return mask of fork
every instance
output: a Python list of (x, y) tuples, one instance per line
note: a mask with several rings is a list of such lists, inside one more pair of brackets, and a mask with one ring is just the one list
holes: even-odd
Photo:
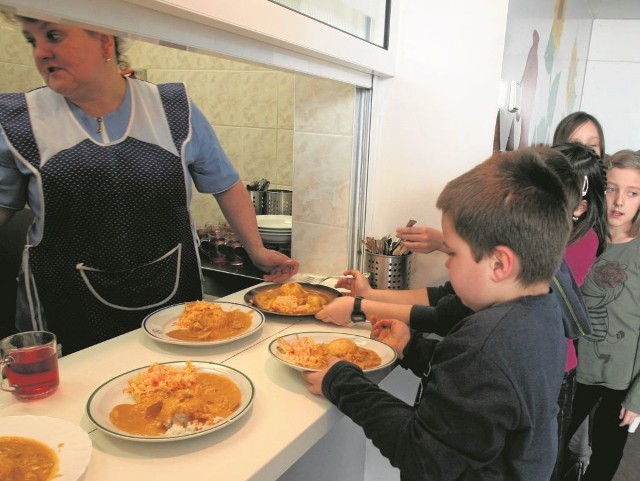
[[(310, 274), (299, 274), (294, 281), (298, 282), (302, 282), (312, 284), (319, 284), (329, 279), (351, 279), (354, 277), (350, 275), (344, 276), (346, 275), (324, 276), (326, 277)], [(363, 273), (364, 278), (369, 278), (370, 273)]]
[(295, 280), (296, 282), (300, 282), (312, 284), (319, 284), (333, 277), (339, 277), (337, 276), (328, 276), (324, 277), (310, 274), (300, 274)]

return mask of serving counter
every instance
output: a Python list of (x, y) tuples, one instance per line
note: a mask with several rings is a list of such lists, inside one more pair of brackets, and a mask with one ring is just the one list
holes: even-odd
[[(92, 456), (83, 479), (87, 481), (112, 481), (133, 480), (176, 481), (186, 477), (192, 480), (276, 480), (309, 449), (321, 439), (344, 416), (326, 399), (309, 393), (300, 373), (273, 358), (267, 348), (274, 338), (286, 334), (309, 331), (341, 332), (369, 336), (370, 324), (340, 327), (318, 321), (310, 317), (291, 317), (266, 315), (266, 321), (260, 330), (247, 337), (225, 344), (212, 347), (189, 347), (157, 342), (139, 329), (67, 356), (60, 359), (60, 385), (58, 391), (46, 399), (23, 403), (7, 393), (0, 393), (0, 416), (41, 415), (65, 419), (79, 426), (88, 433), (93, 444)], [(119, 439), (97, 429), (86, 414), (86, 401), (99, 386), (122, 373), (157, 362), (180, 361), (184, 360), (205, 361), (223, 364), (241, 371), (251, 379), (255, 389), (255, 399), (249, 412), (233, 423), (221, 429), (195, 438), (155, 443)], [(224, 301), (242, 303), (246, 289), (220, 299)], [(388, 369), (376, 373), (377, 381), (389, 373)]]

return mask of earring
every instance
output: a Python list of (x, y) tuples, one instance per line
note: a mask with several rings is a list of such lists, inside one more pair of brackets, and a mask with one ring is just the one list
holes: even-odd
[(579, 217), (574, 215), (573, 217), (572, 215), (572, 219), (575, 224), (579, 219)]
[(111, 58), (109, 57), (105, 59), (105, 63), (106, 61), (107, 63), (111, 61)]

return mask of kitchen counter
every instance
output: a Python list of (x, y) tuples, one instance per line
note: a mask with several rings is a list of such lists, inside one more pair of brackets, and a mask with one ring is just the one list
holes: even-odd
[[(44, 415), (65, 419), (78, 425), (88, 433), (93, 443), (93, 453), (83, 481), (120, 481), (124, 479), (146, 479), (174, 481), (187, 477), (194, 480), (276, 480), (292, 465), (331, 430), (344, 416), (326, 399), (310, 394), (299, 372), (280, 363), (269, 354), (268, 346), (272, 339), (284, 334), (308, 331), (325, 331), (369, 335), (369, 324), (340, 327), (324, 323), (308, 317), (267, 316), (262, 329), (248, 337), (224, 345), (198, 348), (159, 343), (139, 329), (59, 359), (61, 383), (57, 392), (47, 398), (31, 402), (21, 402), (5, 392), (0, 397), (0, 416), (21, 415)], [(85, 405), (92, 392), (105, 382), (122, 373), (157, 362), (179, 361), (194, 360), (220, 363), (241, 371), (250, 378), (255, 388), (255, 398), (249, 413), (230, 425), (206, 435), (190, 439), (160, 443), (150, 443), (122, 440), (104, 433), (96, 428), (86, 414)], [(243, 303), (244, 290), (219, 300)], [(377, 381), (382, 379), (391, 369), (376, 372)]]

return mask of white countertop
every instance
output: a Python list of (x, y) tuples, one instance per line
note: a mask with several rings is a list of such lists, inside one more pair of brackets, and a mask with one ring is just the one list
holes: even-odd
[[(93, 444), (92, 456), (83, 481), (120, 481), (130, 479), (161, 481), (166, 480), (176, 481), (186, 476), (194, 480), (275, 480), (330, 430), (344, 416), (327, 400), (309, 393), (300, 372), (280, 363), (269, 354), (268, 345), (272, 339), (286, 333), (313, 331), (335, 331), (369, 336), (370, 324), (340, 327), (318, 321), (310, 317), (284, 317), (267, 315), (262, 329), (246, 338), (215, 347), (188, 347), (156, 342), (139, 329), (60, 359), (61, 382), (58, 391), (46, 399), (22, 403), (8, 393), (0, 393), (0, 416), (21, 415), (44, 415), (69, 420), (88, 432)], [(250, 412), (232, 424), (212, 433), (191, 439), (161, 443), (147, 443), (118, 439), (97, 429), (86, 414), (86, 402), (95, 389), (105, 382), (124, 372), (153, 363), (180, 360), (198, 360), (220, 363), (241, 371), (251, 379), (255, 388), (255, 398)], [(218, 300), (242, 303), (245, 290)]]

